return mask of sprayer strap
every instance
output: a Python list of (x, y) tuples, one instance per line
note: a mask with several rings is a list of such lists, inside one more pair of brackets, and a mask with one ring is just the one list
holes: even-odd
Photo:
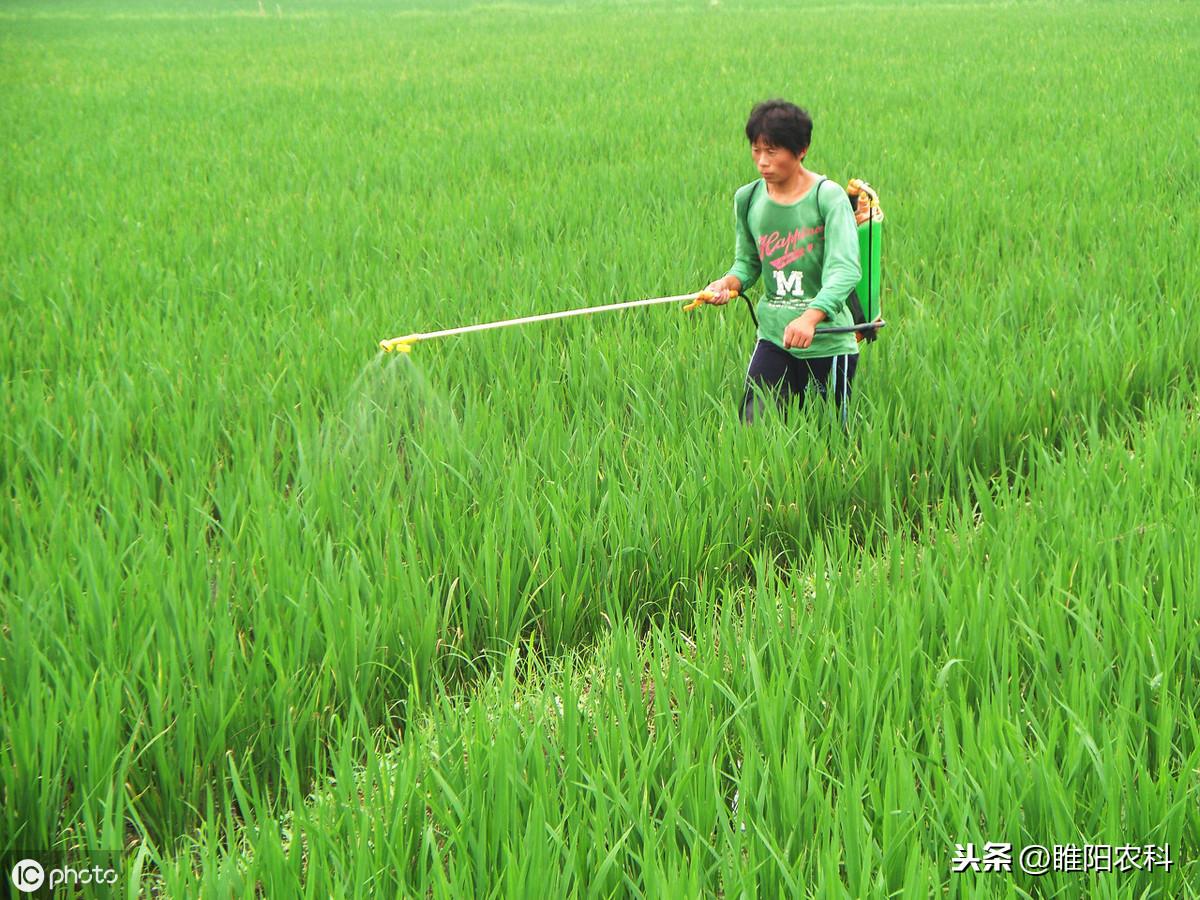
[[(744, 207), (741, 211), (741, 218), (745, 223), (748, 233), (749, 231), (749, 223), (748, 219), (749, 211), (756, 193), (763, 180), (760, 179), (755, 181), (754, 185), (749, 193)], [(758, 321), (754, 309), (754, 305), (750, 299), (747, 291), (742, 290), (741, 294), (746, 303), (747, 308), (755, 328), (757, 332), (758, 326)]]

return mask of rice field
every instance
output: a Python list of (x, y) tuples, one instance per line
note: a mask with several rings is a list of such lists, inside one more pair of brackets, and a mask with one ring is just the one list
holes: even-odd
[[(0, 852), (6, 861), (38, 853), (118, 859), (116, 895), (180, 897), (1200, 897), (1200, 417), (1197, 406), (1200, 144), (1187, 101), (1200, 79), (1200, 22), (1179, 2), (874, 2), (806, 7), (744, 0), (550, 3), (13, 0), (0, 5), (0, 278), (3, 441), (0, 445)], [(732, 191), (756, 176), (742, 130), (752, 104), (777, 95), (806, 106), (816, 123), (807, 166), (837, 181), (870, 180), (886, 214), (882, 337), (862, 350), (848, 432), (819, 404), (743, 428), (736, 415), (754, 332), (744, 308), (654, 306), (421, 343), (408, 355), (380, 353), (379, 339), (497, 319), (699, 290), (732, 262)], [(1016, 851), (1028, 846), (1169, 846), (1170, 867), (1022, 872)], [(1012, 871), (954, 871), (958, 845), (1011, 844)]]

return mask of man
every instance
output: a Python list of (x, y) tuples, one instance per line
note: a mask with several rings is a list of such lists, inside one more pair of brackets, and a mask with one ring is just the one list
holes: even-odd
[(821, 334), (815, 331), (818, 325), (847, 326), (854, 322), (846, 301), (861, 276), (856, 219), (846, 191), (803, 165), (811, 141), (812, 121), (806, 111), (783, 100), (768, 100), (754, 107), (745, 130), (761, 179), (743, 186), (735, 192), (735, 262), (727, 274), (708, 285), (715, 304), (728, 303), (731, 290), (743, 294), (756, 283), (765, 268), (764, 295), (757, 303), (757, 343), (750, 360), (740, 417), (749, 424), (762, 412), (762, 392), (774, 393), (781, 408), (794, 399), (800, 407), (811, 378), (820, 394), (838, 403), (844, 425), (858, 358), (857, 342), (853, 333)]

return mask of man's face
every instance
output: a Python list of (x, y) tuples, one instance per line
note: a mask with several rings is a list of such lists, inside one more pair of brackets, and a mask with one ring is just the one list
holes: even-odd
[(795, 173), (803, 156), (794, 153), (786, 148), (777, 146), (760, 137), (754, 143), (751, 149), (753, 160), (761, 175), (769, 182), (785, 180)]

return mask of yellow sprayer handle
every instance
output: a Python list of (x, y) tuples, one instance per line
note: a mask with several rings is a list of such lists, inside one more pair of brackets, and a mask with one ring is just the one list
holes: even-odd
[[(684, 311), (690, 312), (699, 306), (711, 302), (715, 294), (709, 291), (705, 290), (697, 293), (694, 300), (690, 303), (683, 307)], [(730, 290), (729, 294), (731, 299), (738, 296), (738, 290)]]

